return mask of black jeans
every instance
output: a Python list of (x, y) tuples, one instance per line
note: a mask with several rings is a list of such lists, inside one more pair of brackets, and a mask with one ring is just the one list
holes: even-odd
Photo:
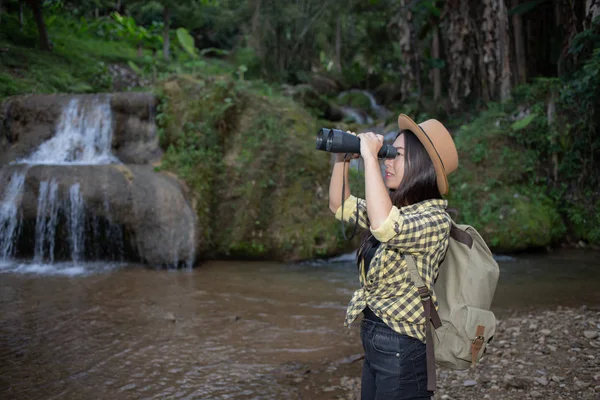
[(367, 319), (363, 319), (361, 327), (361, 337), (365, 354), (362, 375), (361, 400), (430, 400), (433, 392), (427, 391), (426, 345), (418, 339), (405, 335), (398, 334), (385, 324)]

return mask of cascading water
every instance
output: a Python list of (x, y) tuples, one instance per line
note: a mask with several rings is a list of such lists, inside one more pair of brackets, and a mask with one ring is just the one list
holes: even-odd
[(31, 156), (19, 161), (20, 163), (33, 164), (67, 165), (80, 164), (105, 164), (116, 163), (120, 161), (111, 153), (113, 125), (113, 119), (108, 96), (102, 96), (82, 101), (78, 98), (73, 98), (64, 109), (57, 127), (57, 132), (53, 137), (42, 144)]
[(20, 226), (20, 220), (19, 209), (25, 177), (25, 175), (20, 173), (14, 173), (10, 179), (4, 194), (4, 198), (0, 204), (0, 261), (5, 261), (13, 255), (14, 247), (14, 241), (18, 234), (18, 230)]
[[(119, 93), (87, 95), (38, 97), (24, 100), (17, 98), (0, 118), (0, 245), (0, 272), (29, 272), (70, 275), (110, 269), (128, 260), (170, 268), (184, 266), (191, 268), (195, 260), (197, 218), (181, 184), (176, 178), (155, 171), (153, 165), (161, 156), (154, 118), (155, 98), (149, 95)], [(51, 104), (47, 109), (39, 105)]]
[(34, 261), (38, 263), (43, 262), (47, 256), (50, 262), (54, 261), (55, 240), (58, 215), (58, 204), (57, 197), (58, 185), (54, 179), (50, 182), (41, 182), (39, 192), (37, 213), (35, 233), (35, 250)]
[(70, 207), (69, 218), (70, 237), (69, 238), (72, 260), (76, 263), (83, 261), (85, 240), (85, 215), (84, 202), (80, 190), (80, 184), (78, 183), (71, 186), (69, 192)]
[[(0, 207), (0, 269), (16, 271), (73, 274), (82, 273), (84, 269), (81, 264), (86, 258), (86, 239), (94, 244), (95, 238), (101, 237), (108, 250), (116, 250), (117, 254), (113, 257), (117, 262), (123, 259), (123, 235), (121, 227), (111, 220), (107, 202), (105, 206), (105, 217), (108, 221), (105, 235), (98, 235), (97, 229), (92, 229), (91, 238), (86, 236), (86, 209), (79, 183), (73, 183), (63, 197), (57, 180), (53, 178), (40, 182), (39, 187), (35, 225), (35, 236), (33, 264), (8, 263), (14, 255), (21, 222), (19, 210), (28, 168), (34, 165), (92, 165), (121, 163), (111, 152), (113, 127), (113, 121), (109, 96), (93, 96), (85, 99), (76, 97), (70, 100), (63, 110), (54, 136), (40, 145), (30, 156), (22, 159), (12, 164), (22, 164), (25, 170), (13, 174), (5, 190)], [(54, 264), (57, 248), (57, 236), (61, 222), (66, 224), (70, 263)], [(114, 237), (117, 243), (109, 243)], [(94, 247), (98, 248), (102, 246), (95, 243)], [(94, 220), (98, 222), (98, 217), (94, 215)]]

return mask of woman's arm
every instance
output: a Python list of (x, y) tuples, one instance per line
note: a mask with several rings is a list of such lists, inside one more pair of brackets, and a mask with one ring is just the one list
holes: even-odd
[(365, 167), (365, 184), (367, 211), (368, 217), (371, 224), (371, 229), (376, 230), (387, 219), (392, 209), (392, 203), (389, 194), (382, 177), (378, 159), (378, 153), (383, 144), (384, 139), (382, 135), (376, 135), (372, 132), (368, 132), (363, 134), (359, 134), (361, 141), (361, 154), (363, 158)]
[(371, 229), (376, 229), (380, 227), (383, 222), (387, 219), (392, 209), (392, 203), (387, 189), (383, 180), (378, 159), (376, 158), (368, 158), (364, 159), (365, 169), (365, 186), (367, 210), (368, 217), (371, 224)]

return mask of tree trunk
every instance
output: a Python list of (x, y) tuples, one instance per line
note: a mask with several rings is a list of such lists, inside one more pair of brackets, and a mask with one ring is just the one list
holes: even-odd
[(523, 32), (523, 26), (522, 19), (520, 15), (514, 14), (512, 17), (514, 35), (515, 45), (515, 50), (517, 71), (516, 82), (517, 84), (521, 84), (525, 83), (527, 79), (526, 61)]
[(170, 55), (170, 39), (169, 32), (170, 24), (169, 26), (170, 20), (169, 9), (167, 5), (165, 5), (163, 11), (163, 21), (164, 25), (163, 38), (163, 54), (165, 61), (169, 61)]
[[(433, 74), (434, 99), (435, 100), (439, 100), (441, 97), (441, 90), (442, 86), (441, 81), (441, 72), (439, 68), (433, 68), (432, 74)], [(437, 27), (433, 29), (432, 46), (432, 59), (440, 59), (440, 46), (439, 31)]]
[(586, 0), (586, 16), (585, 27), (589, 29), (591, 27), (591, 23), (596, 17), (600, 16), (600, 1), (598, 0)]
[(395, 17), (395, 23), (398, 30), (399, 43), (401, 59), (400, 73), (402, 78), (400, 85), (400, 91), (403, 100), (406, 100), (411, 94), (415, 87), (416, 79), (413, 67), (415, 60), (415, 51), (413, 47), (412, 22), (412, 13), (409, 7), (410, 0), (400, 0), (400, 7)]
[(26, 0), (33, 12), (35, 21), (37, 25), (39, 36), (39, 45), (41, 50), (47, 51), (51, 51), (51, 47), (42, 11), (42, 0)]
[(446, 60), (449, 74), (448, 81), (448, 93), (451, 105), (453, 109), (458, 109), (464, 100), (472, 93), (474, 84), (476, 80), (477, 50), (477, 45), (476, 34), (477, 28), (471, 17), (469, 4), (471, 0), (448, 0), (441, 18), (443, 26)]
[(0, 21), (1, 23), (2, 12), (3, 14), (2, 4), (2, 0), (0, 0)]
[(497, 50), (497, 54), (498, 70), (500, 74), (499, 92), (501, 102), (506, 102), (511, 97), (511, 80), (510, 57), (510, 42), (508, 16), (506, 5), (504, 0), (500, 0), (499, 3), (498, 15), (497, 38), (498, 43)]
[(338, 16), (336, 26), (336, 31), (335, 54), (335, 64), (336, 70), (339, 74), (340, 73), (342, 72), (341, 57), (342, 40), (341, 29), (341, 12)]

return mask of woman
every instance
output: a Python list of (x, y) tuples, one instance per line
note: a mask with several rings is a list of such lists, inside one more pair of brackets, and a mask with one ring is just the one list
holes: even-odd
[(448, 190), (447, 175), (458, 167), (458, 156), (451, 135), (438, 120), (429, 120), (418, 125), (403, 113), (398, 120), (400, 131), (393, 144), (399, 153), (395, 159), (385, 161), (385, 182), (382, 176), (377, 154), (383, 143), (383, 136), (369, 132), (357, 135), (361, 140), (361, 155), (364, 161), (366, 199), (358, 199), (350, 194), (346, 180), (342, 215), (342, 189), (343, 177), (348, 175), (348, 159), (340, 154), (336, 156), (329, 189), (330, 208), (338, 218), (354, 224), (358, 212), (358, 225), (369, 230), (358, 251), (360, 288), (354, 293), (347, 310), (345, 325), (349, 326), (362, 312), (361, 337), (365, 353), (362, 377), (361, 399), (430, 399), (434, 392), (427, 391), (427, 376), (425, 334), (426, 321), (422, 304), (415, 284), (410, 280), (404, 253), (413, 256), (420, 274), (435, 299), (433, 284), (437, 276), (439, 263), (443, 260), (447, 248), (452, 219), (446, 211), (447, 201), (441, 198)]

